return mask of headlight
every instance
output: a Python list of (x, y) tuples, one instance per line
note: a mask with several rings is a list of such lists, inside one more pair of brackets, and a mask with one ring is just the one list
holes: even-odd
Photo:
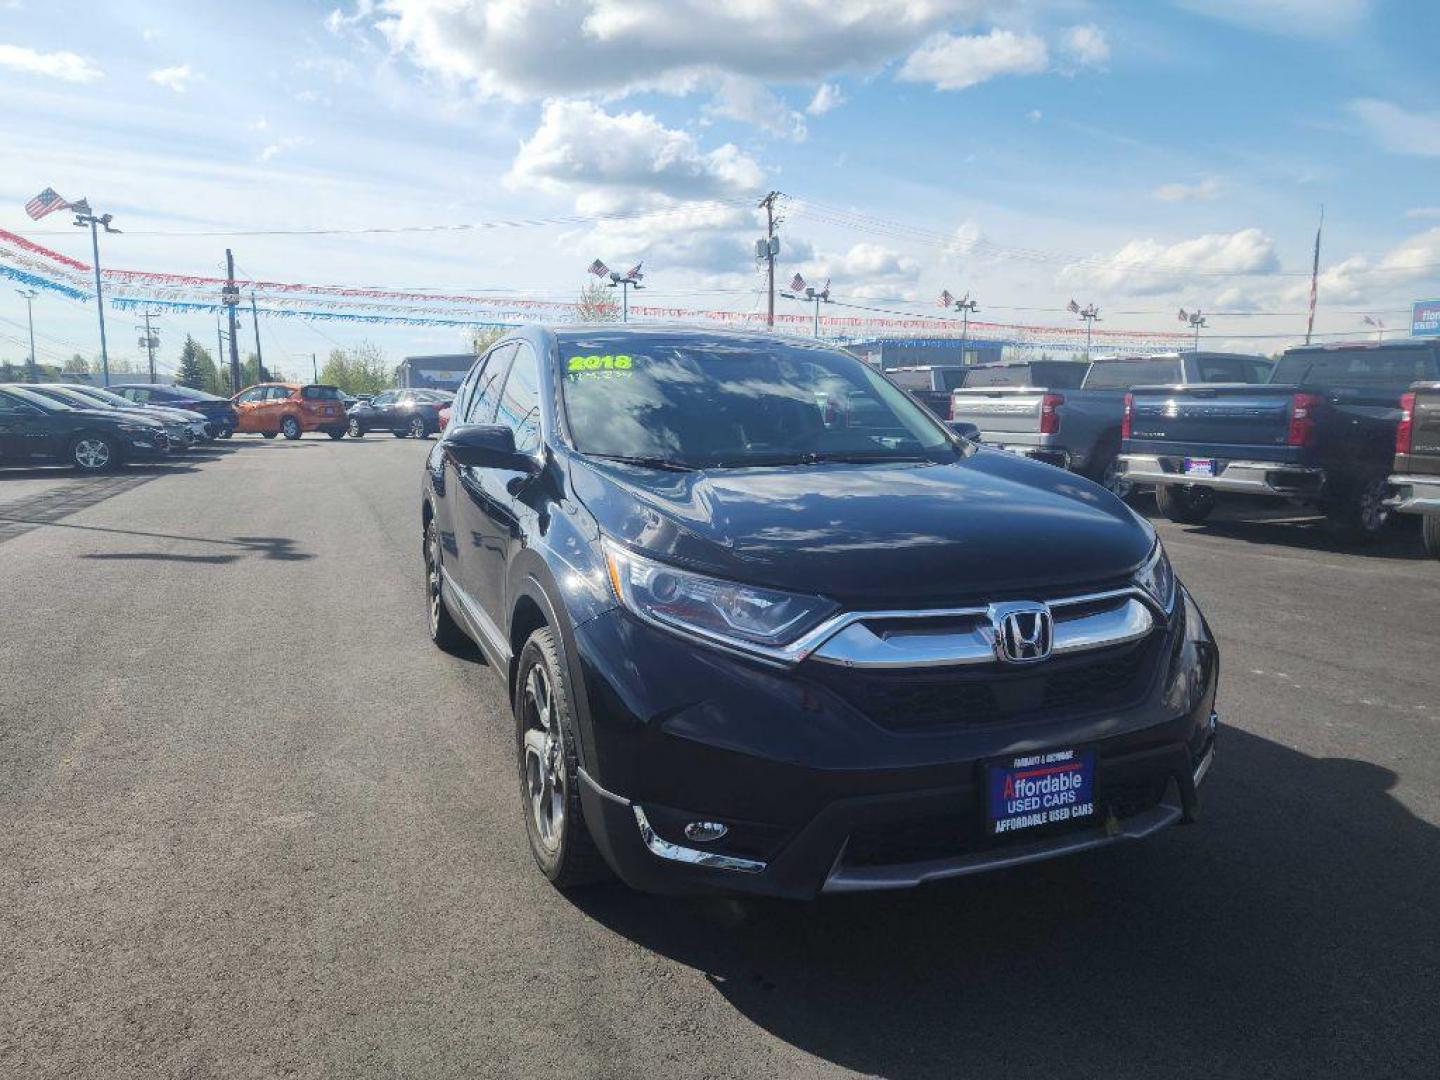
[(1161, 543), (1157, 540), (1153, 552), (1133, 579), (1135, 584), (1145, 591), (1167, 614), (1171, 609), (1175, 598), (1176, 588), (1176, 577)]
[(614, 592), (625, 607), (642, 619), (743, 647), (750, 645), (780, 647), (792, 642), (835, 610), (835, 603), (821, 598), (744, 585), (699, 575), (641, 557), (607, 541), (605, 548), (607, 567)]

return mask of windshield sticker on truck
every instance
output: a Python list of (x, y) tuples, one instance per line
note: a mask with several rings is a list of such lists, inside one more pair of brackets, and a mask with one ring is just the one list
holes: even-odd
[(572, 379), (592, 377), (621, 377), (629, 375), (633, 369), (633, 358), (625, 354), (604, 355), (590, 354), (571, 356), (566, 363), (566, 377)]

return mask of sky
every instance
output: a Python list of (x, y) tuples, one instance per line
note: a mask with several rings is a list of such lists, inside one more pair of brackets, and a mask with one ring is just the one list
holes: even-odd
[[(777, 280), (831, 281), (836, 302), (933, 315), (941, 289), (978, 300), (977, 320), (1073, 325), (1067, 301), (1100, 305), (1104, 328), (1174, 331), (1179, 307), (1207, 313), (1206, 342), (1269, 354), (1303, 336), (1316, 225), (1325, 206), (1317, 330), (1334, 336), (1373, 333), (1366, 316), (1403, 335), (1411, 301), (1440, 295), (1440, 82), (1434, 63), (1440, 5), (1426, 0), (788, 0), (343, 0), (225, 4), (0, 0), (0, 226), (88, 263), (90, 238), (60, 213), (32, 223), (22, 205), (46, 185), (113, 215), (123, 234), (103, 238), (105, 266), (215, 275), (232, 247), (241, 276), (273, 280), (573, 299), (596, 257), (619, 269), (644, 259), (649, 304), (763, 312), (763, 276), (753, 256), (765, 191), (784, 192)], [(312, 353), (370, 338), (393, 357), (463, 348), (459, 330), (262, 318), (259, 330), (269, 366), (303, 374)], [(33, 305), (41, 360), (99, 352), (93, 305), (44, 294)], [(214, 346), (214, 316), (169, 313), (160, 319), (163, 369), (170, 369), (186, 332)], [(24, 358), (25, 302), (7, 282), (0, 291), (0, 359)], [(139, 358), (134, 312), (108, 312), (115, 357)], [(782, 297), (779, 311), (809, 312)]]

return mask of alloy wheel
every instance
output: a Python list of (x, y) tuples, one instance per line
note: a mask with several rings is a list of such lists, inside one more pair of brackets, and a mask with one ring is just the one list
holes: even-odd
[(1120, 463), (1118, 459), (1112, 457), (1105, 467), (1101, 481), (1102, 485), (1119, 498), (1123, 500), (1129, 497), (1133, 490), (1133, 483), (1124, 479), (1124, 475), (1120, 470)]
[(1373, 480), (1362, 489), (1359, 500), (1359, 515), (1362, 528), (1368, 534), (1378, 533), (1388, 521), (1389, 511), (1384, 502), (1387, 492), (1388, 483), (1384, 480)]
[(550, 678), (544, 665), (537, 663), (528, 672), (522, 693), (524, 773), (532, 817), (538, 839), (548, 852), (556, 852), (564, 840), (566, 802), (564, 750), (563, 737), (555, 710)]
[(432, 519), (427, 528), (425, 551), (428, 609), (432, 636), (438, 628), (442, 601), (441, 590), (440, 557), (438, 531)]
[(412, 418), (410, 425), (410, 431), (413, 438), (422, 439), (426, 436), (426, 427), (423, 419), (419, 416)]
[(361, 437), (362, 433), (360, 424), (357, 419), (351, 418), (348, 424), (348, 432), (351, 437), (356, 438)]
[(104, 440), (96, 438), (86, 438), (78, 441), (74, 451), (74, 458), (77, 464), (83, 468), (92, 470), (101, 469), (110, 462), (111, 452), (109, 445)]

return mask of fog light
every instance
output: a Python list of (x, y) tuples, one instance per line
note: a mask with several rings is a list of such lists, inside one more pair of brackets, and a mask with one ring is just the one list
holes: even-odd
[(702, 843), (712, 842), (723, 838), (728, 832), (728, 828), (723, 823), (708, 821), (688, 822), (684, 827), (684, 834), (690, 841)]

